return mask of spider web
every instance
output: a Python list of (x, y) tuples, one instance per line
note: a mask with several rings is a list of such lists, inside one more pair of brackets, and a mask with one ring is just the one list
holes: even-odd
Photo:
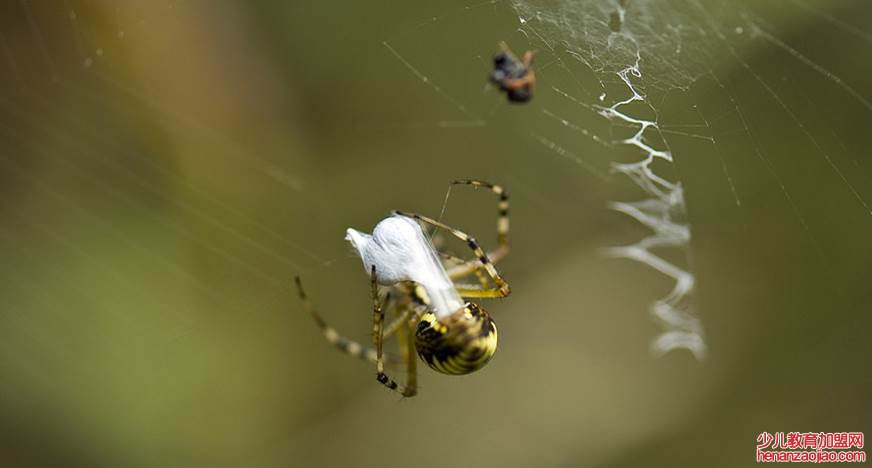
[[(694, 168), (693, 160), (703, 158), (716, 169), (719, 188), (726, 188), (737, 219), (746, 224), (760, 189), (749, 178), (766, 177), (780, 193), (809, 248), (817, 255), (823, 277), (838, 277), (831, 264), (843, 254), (821, 240), (828, 218), (840, 216), (839, 226), (859, 215), (864, 230), (870, 228), (870, 196), (855, 148), (846, 133), (853, 126), (833, 114), (842, 105), (867, 118), (872, 106), (859, 75), (836, 60), (829, 60), (811, 46), (808, 53), (789, 42), (808, 46), (802, 37), (781, 38), (782, 28), (791, 33), (797, 24), (811, 24), (864, 47), (872, 40), (870, 34), (809, 1), (794, 0), (786, 10), (773, 10), (740, 1), (641, 1), (581, 2), (569, 0), (516, 1), (474, 3), (424, 22), (408, 35), (438, 35), (440, 25), (461, 23), (456, 17), (509, 7), (516, 18), (515, 46), (538, 50), (536, 68), (539, 81), (534, 107), (541, 121), (532, 124), (529, 137), (560, 157), (573, 161), (595, 178), (616, 184), (616, 173), (632, 182), (641, 194), (607, 202), (609, 208), (632, 219), (648, 232), (629, 244), (604, 248), (606, 254), (646, 265), (675, 282), (668, 294), (652, 302), (650, 313), (663, 329), (650, 345), (654, 355), (685, 348), (701, 361), (706, 356), (707, 346), (701, 311), (695, 298), (698, 286), (691, 252), (693, 228), (687, 198), (682, 168)], [(390, 53), (421, 82), (454, 107), (462, 119), (443, 119), (434, 124), (441, 127), (486, 126), (494, 111), (476, 110), (472, 98), (460, 99), (393, 44), (410, 42), (404, 36), (383, 43)], [(820, 214), (814, 201), (805, 206), (807, 188), (800, 180), (811, 165), (821, 172), (820, 188), (845, 199), (844, 216)], [(773, 132), (786, 132), (804, 147), (793, 154), (794, 162), (782, 160), (782, 151), (765, 140)], [(818, 88), (835, 94), (824, 117), (812, 115)], [(781, 76), (759, 63), (760, 55), (778, 56)], [(606, 127), (591, 121), (591, 115), (606, 120)], [(767, 122), (761, 114), (775, 113), (774, 122)], [(593, 151), (606, 156), (589, 157)]]
[[(331, 355), (330, 366), (313, 365), (311, 349), (324, 349), (308, 318), (289, 314), (291, 275), (300, 272), (338, 330), (369, 330), (366, 313), (342, 315), (342, 310), (361, 310), (367, 286), (341, 238), (349, 225), (366, 230), (390, 209), (429, 206), (438, 214), (440, 195), (421, 188), (423, 174), (442, 182), (506, 163), (512, 169), (496, 173), (518, 200), (537, 206), (557, 245), (601, 226), (564, 231), (563, 220), (611, 208), (599, 245), (607, 255), (632, 260), (628, 281), (613, 284), (614, 294), (659, 289), (644, 300), (661, 331), (650, 344), (655, 355), (685, 349), (698, 359), (741, 350), (747, 334), (729, 326), (739, 318), (774, 329), (794, 323), (842, 324), (858, 335), (866, 330), (854, 313), (868, 307), (872, 188), (866, 155), (872, 76), (864, 3), (795, 0), (772, 6), (751, 1), (627, 0), (596, 2), (561, 0), (457, 2), (457, 8), (367, 4), (320, 21), (318, 34), (267, 48), (264, 23), (284, 32), (297, 15), (292, 1), (275, 8), (195, 2), (16, 1), (0, 5), (0, 174), (2, 178), (0, 362), (3, 370), (3, 452), (44, 455), (44, 465), (124, 465), (163, 454), (177, 464), (198, 449), (203, 457), (187, 465), (228, 463), (227, 452), (240, 458), (305, 425), (373, 383), (369, 369)], [(516, 52), (536, 50), (537, 90), (532, 103), (512, 108), (494, 89), (482, 89), (497, 42), (505, 39)], [(513, 225), (512, 269), (540, 241)], [(487, 135), (499, 150), (469, 159), (465, 140)], [(381, 108), (355, 121), (342, 113), (356, 99)], [(540, 170), (576, 183), (567, 202)], [(286, 91), (288, 81), (306, 82), (318, 101)], [(358, 44), (347, 33), (359, 25), (371, 33)], [(372, 190), (375, 177), (391, 178), (391, 190)], [(782, 354), (786, 362), (805, 340), (797, 338)], [(310, 385), (301, 385), (299, 374), (275, 369), (304, 369)], [(346, 436), (354, 440), (365, 429), (351, 425)], [(525, 390), (512, 374), (505, 385)], [(167, 437), (167, 420), (180, 427)], [(470, 445), (469, 454), (493, 455)], [(338, 283), (347, 294), (331, 294)]]
[[(688, 40), (680, 25), (693, 22), (678, 11), (668, 11), (641, 3), (586, 4), (581, 9), (578, 4), (566, 2), (551, 8), (535, 3), (514, 2), (513, 7), (518, 13), (522, 31), (534, 42), (541, 42), (567, 73), (573, 74), (563, 63), (560, 52), (582, 63), (597, 77), (599, 88), (594, 94), (580, 85), (581, 97), (554, 85), (552, 90), (587, 110), (635, 131), (629, 137), (621, 139), (598, 137), (599, 141), (608, 141), (610, 145), (628, 146), (637, 150), (641, 159), (630, 162), (612, 162), (611, 170), (626, 176), (644, 192), (646, 198), (632, 201), (615, 201), (608, 204), (611, 208), (630, 217), (650, 230), (650, 234), (634, 244), (606, 249), (607, 254), (637, 261), (650, 267), (674, 280), (674, 287), (667, 295), (651, 304), (651, 312), (665, 330), (651, 343), (652, 352), (661, 354), (678, 349), (686, 349), (702, 361), (706, 353), (703, 327), (692, 301), (695, 279), (689, 264), (690, 226), (687, 221), (685, 197), (681, 182), (676, 176), (672, 152), (663, 136), (654, 95), (673, 89), (685, 89), (705, 70), (686, 58), (704, 56), (699, 42)], [(684, 259), (683, 265), (671, 262), (654, 251), (659, 248), (676, 249)], [(608, 85), (616, 76), (625, 87), (623, 91), (607, 92)], [(730, 184), (736, 203), (741, 204), (725, 164), (724, 174)], [(644, 79), (649, 75), (660, 78), (654, 83)], [(560, 118), (561, 125), (574, 126), (570, 121)], [(656, 169), (653, 164), (658, 160), (667, 163)], [(669, 18), (668, 23), (657, 17), (660, 13)], [(666, 23), (666, 32), (655, 31)], [(555, 115), (546, 109), (546, 115)]]

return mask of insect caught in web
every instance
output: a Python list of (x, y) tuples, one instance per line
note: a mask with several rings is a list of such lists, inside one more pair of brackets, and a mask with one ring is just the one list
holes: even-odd
[[(304, 291), (299, 276), (295, 281), (304, 309), (310, 313), (328, 342), (347, 354), (375, 363), (379, 383), (409, 398), (417, 393), (417, 355), (433, 369), (443, 374), (462, 375), (481, 369), (491, 360), (497, 348), (497, 329), (488, 312), (478, 305), (462, 298), (499, 298), (509, 296), (509, 286), (493, 265), (508, 254), (509, 209), (508, 194), (499, 186), (477, 180), (456, 180), (451, 185), (465, 185), (489, 190), (498, 196), (497, 248), (486, 254), (474, 238), (441, 222), (418, 214), (396, 211), (376, 225), (371, 235), (349, 228), (346, 238), (359, 254), (370, 277), (373, 317), (373, 348), (368, 348), (341, 335), (323, 320)], [(475, 255), (474, 259), (466, 260), (436, 250), (421, 225), (444, 232), (462, 241)], [(400, 385), (385, 372), (385, 363), (404, 364), (407, 373), (405, 383)], [(384, 351), (385, 341), (396, 334), (400, 355), (389, 354)], [(453, 281), (474, 275), (479, 284), (458, 284)], [(394, 318), (388, 325), (385, 318), (390, 311)]]
[(494, 68), (490, 76), (490, 81), (498, 86), (502, 91), (506, 92), (509, 102), (524, 103), (529, 101), (532, 97), (536, 79), (535, 74), (531, 66), (535, 54), (531, 51), (526, 51), (520, 60), (514, 55), (505, 43), (501, 41), (500, 46), (502, 50), (494, 56)]

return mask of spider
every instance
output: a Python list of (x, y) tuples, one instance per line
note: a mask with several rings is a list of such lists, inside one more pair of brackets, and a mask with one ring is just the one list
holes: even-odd
[[(348, 228), (346, 238), (358, 252), (370, 276), (373, 318), (373, 348), (368, 348), (341, 335), (324, 321), (304, 291), (299, 275), (294, 279), (303, 308), (312, 316), (328, 342), (347, 354), (375, 363), (377, 381), (407, 398), (417, 394), (417, 354), (434, 370), (444, 374), (463, 375), (480, 369), (490, 361), (496, 351), (497, 329), (488, 312), (478, 305), (461, 298), (496, 298), (508, 296), (511, 289), (493, 265), (508, 254), (509, 209), (508, 193), (499, 186), (478, 180), (455, 180), (450, 185), (465, 185), (489, 190), (498, 196), (497, 247), (487, 255), (472, 236), (432, 219), (418, 214), (396, 211), (376, 225), (371, 235)], [(476, 259), (464, 260), (436, 250), (422, 229), (422, 224), (442, 230), (464, 242), (475, 255)], [(385, 362), (404, 365), (408, 374), (402, 386), (385, 373)], [(400, 356), (384, 353), (385, 340), (397, 334), (400, 350)], [(453, 280), (462, 278), (476, 274), (478, 285), (455, 284)], [(391, 323), (385, 325), (386, 311), (392, 311), (395, 317)]]
[(535, 81), (535, 74), (531, 67), (534, 55), (532, 51), (525, 52), (520, 60), (510, 50), (504, 42), (500, 44), (502, 50), (494, 56), (494, 69), (490, 76), (490, 81), (499, 86), (501, 90), (506, 92), (509, 102), (524, 103), (531, 99)]

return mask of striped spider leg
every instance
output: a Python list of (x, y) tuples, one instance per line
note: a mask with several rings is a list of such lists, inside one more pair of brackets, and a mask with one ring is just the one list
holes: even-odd
[[(318, 315), (302, 288), (300, 280), (296, 279), (299, 294), (305, 308), (313, 317), (327, 340), (342, 351), (375, 363), (377, 380), (383, 385), (408, 397), (417, 394), (417, 354), (433, 369), (442, 373), (456, 375), (467, 374), (483, 367), (494, 355), (497, 343), (497, 328), (486, 311), (476, 304), (464, 301), (462, 297), (506, 297), (510, 291), (509, 286), (494, 267), (490, 257), (498, 260), (508, 253), (508, 198), (503, 188), (482, 181), (459, 180), (451, 183), (489, 189), (499, 196), (498, 246), (490, 255), (485, 253), (473, 238), (465, 233), (422, 215), (398, 212), (378, 223), (371, 235), (348, 228), (347, 239), (358, 252), (370, 276), (373, 320), (373, 348), (368, 348), (341, 336)], [(421, 227), (421, 223), (435, 227), (461, 239), (473, 252), (476, 259), (467, 261), (436, 251)], [(402, 386), (385, 372), (385, 363), (405, 363), (406, 381)], [(400, 356), (388, 355), (384, 350), (385, 340), (396, 334), (400, 348)], [(456, 285), (452, 280), (474, 274), (479, 278), (479, 286)], [(398, 317), (389, 324), (384, 323), (388, 309)], [(379, 293), (379, 286), (390, 288), (382, 300)]]
[[(467, 185), (477, 188), (484, 188), (489, 190), (499, 197), (498, 206), (497, 231), (497, 247), (491, 251), (487, 253), (487, 257), (493, 265), (498, 262), (508, 255), (509, 251), (509, 244), (508, 237), (510, 224), (509, 221), (509, 206), (508, 193), (501, 186), (478, 180), (462, 179), (451, 181), (451, 185)], [(481, 263), (478, 258), (450, 266), (447, 271), (451, 279), (458, 279), (466, 276), (472, 273), (478, 273), (482, 267), (482, 263)]]
[[(461, 231), (446, 225), (429, 217), (413, 213), (407, 213), (396, 210), (393, 212), (398, 215), (414, 219), (429, 225), (445, 230), (466, 244), (473, 252), (477, 259), (471, 262), (477, 262), (470, 266), (470, 273), (479, 268), (484, 269), (487, 274), (497, 287), (491, 288), (468, 286), (457, 287), (457, 292), (463, 297), (492, 298), (505, 297), (510, 294), (510, 289), (508, 284), (497, 271), (488, 257), (478, 244), (474, 238)], [(465, 276), (458, 273), (456, 277)]]
[[(366, 347), (358, 342), (343, 336), (326, 322), (317, 311), (315, 307), (304, 290), (301, 279), (297, 276), (295, 282), (298, 294), (304, 309), (313, 319), (327, 341), (343, 353), (375, 364), (377, 360), (377, 350), (373, 347)], [(406, 309), (398, 317), (385, 327), (384, 338), (388, 338), (397, 332), (412, 317), (413, 309)], [(392, 354), (385, 354), (383, 360), (389, 364), (399, 364), (403, 362), (400, 356)]]
[[(373, 306), (373, 338), (377, 354), (377, 380), (389, 389), (399, 392), (403, 397), (411, 397), (417, 394), (417, 363), (413, 350), (413, 343), (410, 337), (411, 333), (409, 329), (411, 322), (407, 319), (398, 327), (400, 346), (403, 359), (406, 364), (407, 375), (405, 385), (400, 385), (385, 373), (383, 348), (385, 336), (384, 329), (384, 306), (389, 296), (389, 292), (384, 301), (379, 298), (378, 289), (376, 265), (373, 264), (371, 270), (371, 291)], [(403, 320), (402, 314), (398, 320)]]
[[(373, 308), (373, 347), (366, 347), (341, 335), (326, 323), (317, 311), (305, 292), (299, 277), (295, 277), (295, 283), (304, 308), (313, 318), (327, 341), (344, 353), (376, 364), (378, 381), (393, 390), (400, 392), (403, 396), (410, 397), (417, 393), (417, 364), (412, 336), (417, 319), (420, 315), (411, 304), (395, 301), (389, 291), (382, 301), (379, 297), (374, 265), (373, 267), (371, 289)], [(385, 373), (385, 363), (392, 364), (405, 364), (407, 375), (406, 384), (402, 386), (398, 384)], [(395, 334), (399, 337), (401, 355), (388, 354), (383, 351), (383, 344), (385, 340)], [(385, 327), (384, 322), (385, 310), (388, 305), (394, 305), (402, 308), (397, 317)], [(408, 285), (398, 285), (394, 290), (406, 294), (412, 287)]]

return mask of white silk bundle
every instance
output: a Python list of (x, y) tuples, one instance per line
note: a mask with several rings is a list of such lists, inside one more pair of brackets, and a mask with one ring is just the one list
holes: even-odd
[(412, 281), (422, 286), (426, 291), (431, 302), (430, 306), (438, 318), (446, 317), (464, 306), (464, 302), (456, 290), (428, 237), (424, 233), (419, 224), (414, 219), (400, 215), (394, 215), (379, 222), (375, 227), (372, 235), (348, 228), (346, 238), (361, 256), (365, 270), (369, 273), (374, 265), (376, 270), (376, 281), (382, 285), (390, 285), (405, 281)]

